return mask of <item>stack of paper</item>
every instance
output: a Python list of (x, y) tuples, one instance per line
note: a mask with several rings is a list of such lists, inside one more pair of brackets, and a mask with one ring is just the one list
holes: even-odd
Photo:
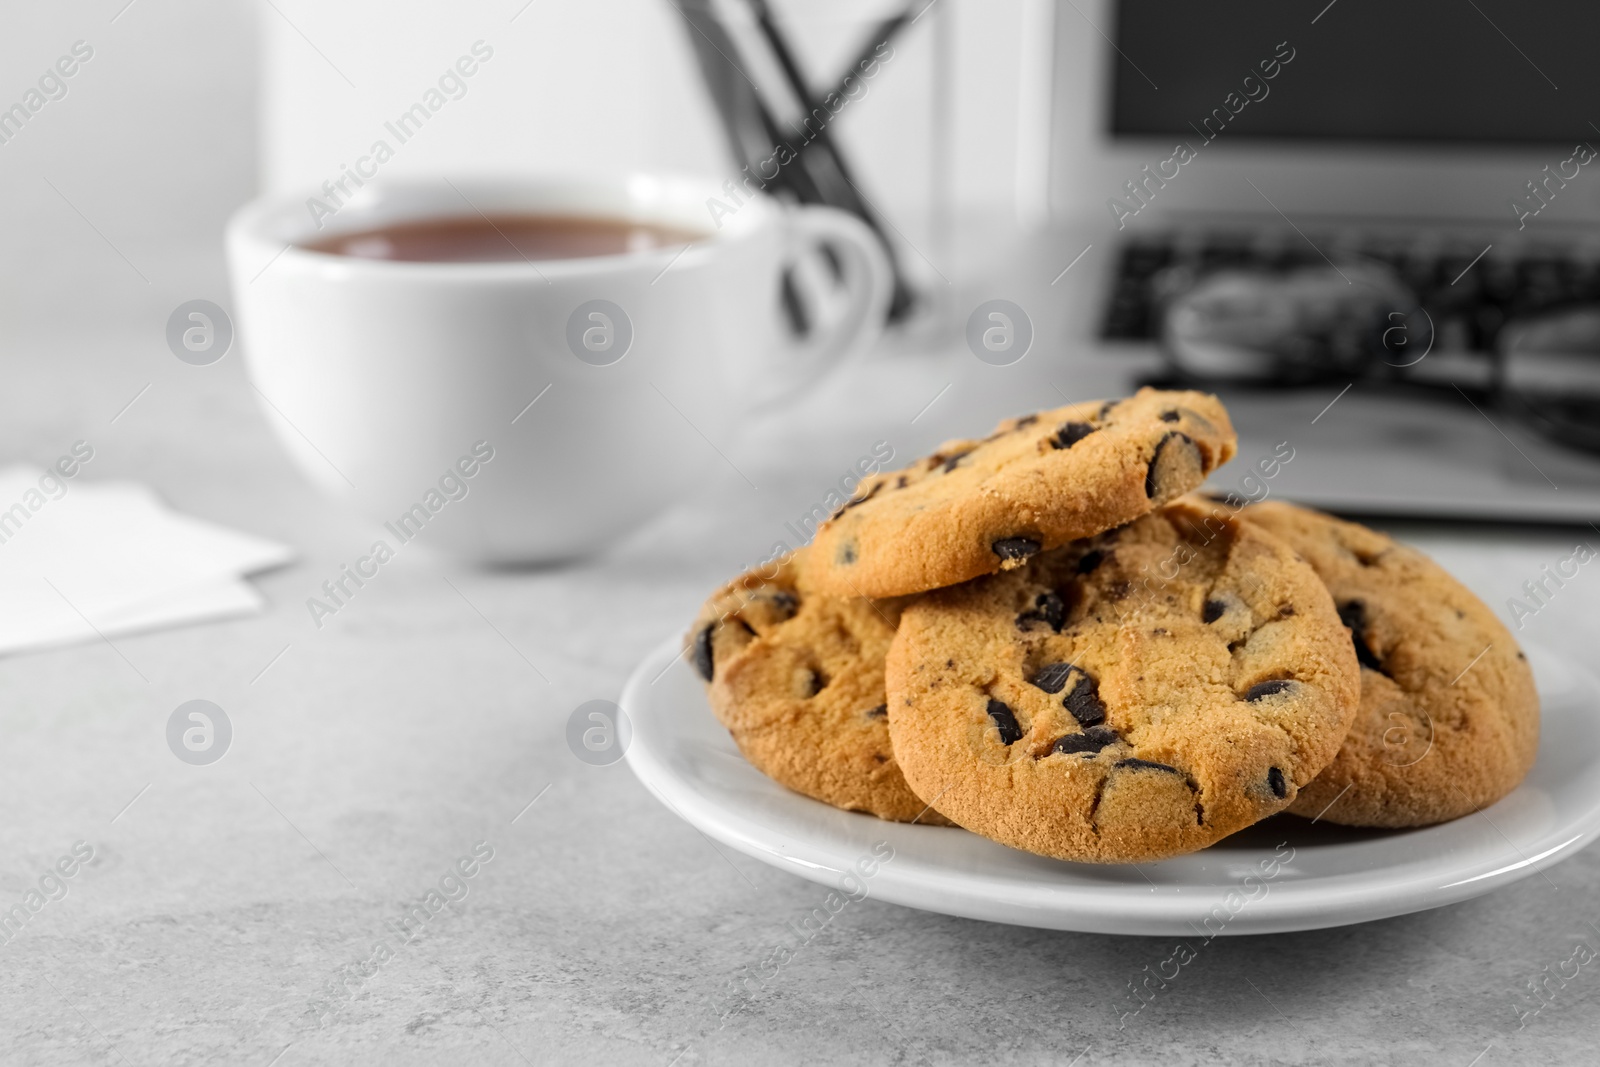
[(0, 654), (59, 645), (191, 622), (251, 613), (262, 608), (263, 599), (243, 576), (288, 562), (293, 552), (284, 546), (170, 511), (147, 487), (132, 483), (90, 483), (25, 466), (0, 468)]

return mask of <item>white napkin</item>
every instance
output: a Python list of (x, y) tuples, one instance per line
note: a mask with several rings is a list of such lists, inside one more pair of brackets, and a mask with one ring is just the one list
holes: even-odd
[(131, 483), (99, 483), (57, 479), (34, 467), (12, 466), (0, 470), (0, 653), (59, 645), (191, 622), (251, 613), (262, 608), (262, 598), (241, 576), (289, 562), (293, 552), (285, 546), (171, 511), (147, 487)]

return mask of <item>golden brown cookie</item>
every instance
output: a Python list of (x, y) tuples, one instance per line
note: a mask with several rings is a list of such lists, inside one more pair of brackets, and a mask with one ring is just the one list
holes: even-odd
[(1196, 850), (1286, 807), (1338, 751), (1359, 701), (1357, 660), (1329, 594), (1308, 566), (1278, 539), (1186, 501), (1168, 506), (1116, 530), (1042, 553), (1018, 569), (929, 594), (907, 606), (888, 659), (889, 720), (895, 752), (910, 786), (958, 824), (1012, 846), (1065, 860), (1141, 863)]
[(1146, 389), (1126, 400), (1082, 403), (1005, 421), (986, 439), (948, 441), (938, 452), (905, 469), (878, 474), (862, 482), (853, 498), (818, 529), (813, 545), (813, 571), (818, 587), (839, 596), (898, 596), (942, 587), (1017, 566), (1041, 551), (1121, 525), (1193, 489), (1235, 452), (1236, 437), (1223, 405), (1211, 394)]
[(808, 549), (802, 549), (765, 568), (754, 570), (725, 586), (704, 605), (686, 639), (692, 664), (707, 683), (711, 706), (748, 761), (785, 787), (839, 808), (867, 812), (888, 820), (947, 825), (947, 821), (912, 792), (902, 775), (890, 745), (885, 704), (884, 661), (905, 601), (831, 597), (814, 589), (808, 577)]
[(1516, 787), (1535, 761), (1539, 732), (1539, 701), (1529, 666), (1515, 639), (1485, 604), (1424, 554), (1365, 527), (1293, 505), (1271, 502), (1244, 509), (1239, 518), (1278, 536), (1306, 559), (1328, 588), (1347, 627), (1361, 666), (1361, 702), (1356, 721), (1337, 756), (1289, 807), (1296, 814), (1342, 824), (1385, 827), (1423, 826), (1462, 816), (1495, 802)]

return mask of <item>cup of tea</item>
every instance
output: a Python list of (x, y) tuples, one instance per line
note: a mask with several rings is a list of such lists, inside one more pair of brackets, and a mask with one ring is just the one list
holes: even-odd
[(875, 339), (891, 294), (891, 273), (878, 239), (855, 217), (826, 207), (791, 207), (759, 194), (685, 178), (637, 176), (609, 179), (387, 180), (259, 200), (238, 211), (227, 226), (227, 256), (248, 373), (266, 417), (289, 454), (314, 483), (385, 525), (390, 551), (413, 539), (486, 563), (555, 561), (588, 553), (629, 532), (723, 466), (739, 471), (735, 432), (749, 416), (797, 394)]

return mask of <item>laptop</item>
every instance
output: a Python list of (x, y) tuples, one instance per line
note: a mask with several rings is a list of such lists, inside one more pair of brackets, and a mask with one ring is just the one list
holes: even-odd
[[(1331, 510), (1355, 514), (1586, 524), (1600, 521), (1600, 452), (1565, 443), (1497, 388), (1495, 352), (1514, 323), (1600, 305), (1600, 69), (1588, 53), (1600, 34), (1600, 6), (1550, 0), (1470, 0), (1459, 5), (1387, 4), (1369, 0), (1229, 0), (1201, 5), (1170, 0), (1066, 0), (1056, 7), (1049, 180), (1052, 215), (1079, 223), (1101, 255), (1074, 283), (1088, 286), (1100, 365), (1126, 364), (1126, 383), (1194, 384), (1220, 394), (1240, 426), (1242, 459), (1291, 443), (1298, 458), (1281, 469), (1272, 491)], [(1334, 373), (1292, 382), (1194, 377), (1161, 336), (1175, 293), (1224, 271), (1269, 280), (1298, 272), (1334, 272), (1352, 263), (1380, 264), (1411, 291), (1428, 326), (1408, 355), (1373, 374)]]

